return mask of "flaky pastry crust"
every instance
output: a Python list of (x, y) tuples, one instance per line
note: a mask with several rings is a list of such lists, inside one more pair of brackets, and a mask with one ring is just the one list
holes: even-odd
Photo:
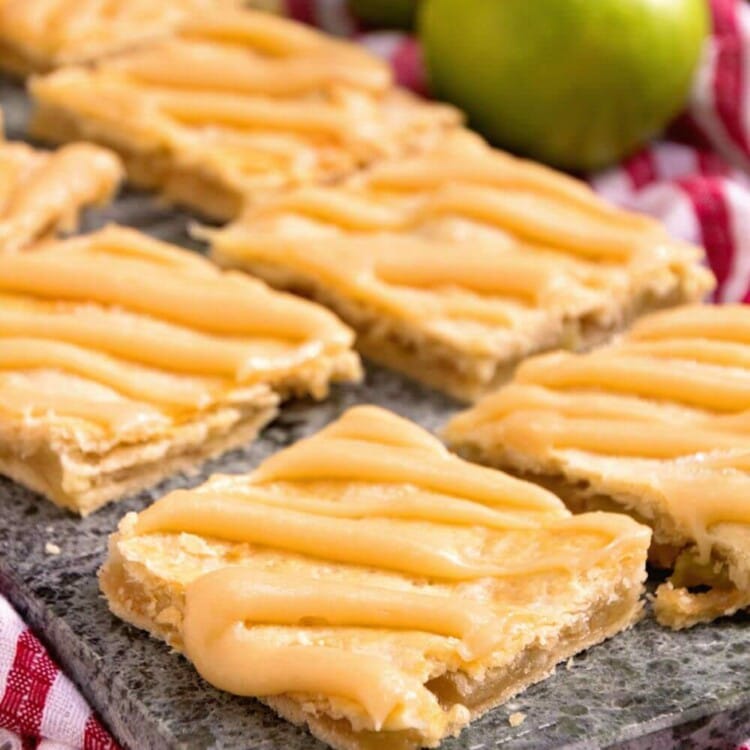
[(746, 429), (750, 388), (750, 311), (743, 306), (690, 306), (642, 318), (618, 343), (583, 356), (555, 353), (527, 361), (518, 371), (512, 383), (456, 417), (448, 425), (444, 433), (450, 445), (466, 458), (508, 469), (541, 482), (559, 494), (573, 510), (606, 509), (629, 513), (654, 529), (651, 563), (672, 571), (669, 581), (657, 590), (655, 609), (659, 622), (677, 629), (731, 614), (750, 605), (750, 479), (748, 475), (750, 448)]
[(113, 226), (93, 234), (45, 244), (29, 253), (0, 255), (0, 471), (63, 506), (85, 515), (108, 501), (145, 487), (176, 471), (194, 468), (200, 461), (248, 441), (275, 415), (279, 402), (293, 395), (325, 397), (331, 382), (359, 378), (359, 359), (351, 352), (352, 333), (327, 311), (235, 274), (221, 272), (200, 256), (152, 239), (135, 231)]

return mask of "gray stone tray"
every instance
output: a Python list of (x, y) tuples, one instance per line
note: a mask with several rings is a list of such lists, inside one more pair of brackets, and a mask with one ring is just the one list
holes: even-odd
[[(108, 507), (82, 522), (5, 479), (0, 479), (0, 588), (36, 630), (118, 738), (130, 750), (170, 750), (174, 748), (241, 750), (322, 750), (322, 746), (257, 703), (218, 692), (202, 682), (189, 664), (162, 644), (111, 616), (98, 591), (95, 574), (104, 557), (106, 538), (126, 511), (139, 510), (169, 489), (194, 485), (213, 472), (245, 472), (276, 450), (315, 431), (355, 403), (377, 403), (433, 429), (441, 425), (457, 405), (435, 393), (379, 368), (369, 368), (365, 384), (337, 389), (330, 400), (321, 405), (300, 402), (289, 405), (259, 441), (209, 464), (196, 477), (177, 476), (146, 493)], [(750, 733), (750, 618), (742, 615), (683, 633), (667, 632), (648, 617), (632, 630), (576, 658), (570, 667), (561, 666), (555, 676), (476, 722), (457, 739), (444, 743), (445, 750), (489, 750), (493, 748), (595, 748), (615, 745), (621, 748), (729, 748)], [(187, 216), (164, 208), (147, 196), (127, 193), (111, 208), (88, 215), (86, 229), (114, 219), (194, 248), (185, 231)], [(26, 102), (18, 88), (0, 84), (0, 96), (12, 134), (22, 136)], [(510, 728), (507, 716), (521, 710), (527, 717), (520, 727)], [(60, 555), (44, 553), (47, 541), (60, 546)]]

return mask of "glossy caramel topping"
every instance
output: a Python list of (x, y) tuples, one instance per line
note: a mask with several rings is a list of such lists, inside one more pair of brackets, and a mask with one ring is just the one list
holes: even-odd
[[(58, 243), (28, 253), (0, 256), (0, 401), (3, 409), (21, 416), (39, 412), (41, 401), (34, 399), (40, 373), (55, 373), (79, 385), (89, 383), (93, 401), (115, 402), (115, 422), (129, 409), (135, 422), (139, 413), (150, 419), (155, 410), (168, 418), (241, 399), (251, 384), (267, 384), (320, 357), (342, 353), (350, 346), (351, 334), (330, 313), (312, 304), (274, 292), (264, 285), (243, 276), (221, 272), (204, 259), (124, 228), (110, 227), (94, 234)], [(83, 404), (86, 392), (68, 392), (65, 383), (58, 383), (56, 393), (43, 396), (49, 413), (111, 424), (111, 418), (91, 419)], [(12, 387), (15, 398), (6, 397)]]
[(117, 158), (110, 152), (89, 144), (74, 144), (49, 152), (35, 150), (23, 143), (0, 142), (0, 254), (22, 250), (35, 241), (57, 229), (72, 229), (76, 227), (79, 211), (86, 205), (106, 202), (115, 190), (122, 176), (122, 168)]
[(408, 318), (473, 321), (504, 328), (528, 329), (532, 311), (544, 310), (556, 318), (610, 308), (614, 302), (627, 300), (643, 285), (669, 274), (694, 273), (697, 291), (711, 284), (696, 262), (700, 251), (674, 241), (653, 221), (608, 206), (578, 181), (489, 148), (469, 133), (457, 132), (428, 154), (377, 166), (338, 187), (304, 187), (248, 211), (244, 219), (219, 232), (210, 232), (216, 257), (223, 263), (289, 269), (348, 296)]
[[(320, 626), (344, 634), (360, 629), (379, 632), (386, 643), (391, 632), (447, 636), (460, 663), (471, 664), (487, 658), (516, 628), (528, 633), (551, 618), (547, 609), (475, 594), (498, 580), (526, 581), (531, 577), (572, 577), (605, 561), (621, 544), (647, 545), (648, 531), (622, 516), (606, 514), (570, 515), (555, 496), (539, 487), (460, 460), (419, 427), (376, 407), (356, 407), (318, 434), (270, 457), (249, 476), (219, 476), (193, 491), (177, 491), (161, 499), (121, 528), (135, 538), (153, 534), (190, 535), (244, 545), (276, 555), (278, 562), (263, 571), (228, 565), (188, 582), (183, 633), (186, 652), (203, 676), (218, 687), (244, 695), (309, 694), (345, 702), (345, 712), (374, 730), (416, 728), (428, 736), (440, 737), (451, 723), (468, 719), (462, 706), (444, 711), (421, 678), (380, 652), (344, 648), (329, 641), (294, 637), (301, 627)], [(330, 571), (323, 579), (303, 575), (290, 564), (296, 560), (314, 560)], [(264, 630), (283, 628), (287, 634), (274, 641)]]
[[(251, 338), (265, 337), (299, 342), (317, 337), (345, 340), (346, 335), (331, 314), (311, 305), (300, 306), (297, 301), (285, 295), (272, 293), (261, 283), (238, 274), (218, 272), (206, 262), (201, 275), (174, 273), (172, 268), (141, 257), (127, 256), (121, 258), (117, 247), (108, 247), (106, 254), (77, 252), (76, 245), (85, 247), (92, 240), (86, 238), (71, 241), (72, 252), (47, 251), (4, 258), (1, 265), (0, 293), (12, 293), (39, 299), (76, 302), (91, 302), (123, 309), (209, 333)], [(141, 241), (137, 233), (129, 233), (131, 241)], [(99, 237), (106, 245), (107, 237), (105, 233)], [(104, 230), (119, 233), (125, 230)]]
[[(710, 528), (721, 523), (750, 524), (750, 504), (746, 500), (750, 476), (750, 308), (730, 305), (685, 307), (643, 318), (620, 343), (583, 355), (556, 353), (529, 360), (520, 367), (513, 382), (454, 419), (447, 428), (447, 439), (457, 444), (490, 445), (542, 467), (550, 460), (592, 471), (610, 485), (630, 471), (660, 496), (669, 514), (704, 552), (711, 547)], [(620, 459), (645, 459), (649, 462), (630, 469)]]
[(39, 369), (54, 369), (74, 374), (80, 377), (112, 386), (120, 393), (127, 396), (166, 405), (170, 404), (179, 407), (202, 408), (211, 404), (211, 395), (221, 393), (224, 383), (219, 379), (192, 377), (173, 378), (162, 371), (147, 368), (78, 346), (43, 338), (26, 338), (3, 336), (0, 354), (0, 371)]
[(424, 230), (446, 216), (459, 217), (506, 232), (515, 243), (533, 243), (594, 259), (619, 261), (658, 245), (663, 253), (675, 245), (660, 226), (652, 220), (617, 209), (604, 202), (580, 182), (538, 165), (489, 148), (475, 136), (465, 131), (458, 131), (427, 154), (379, 165), (351, 179), (345, 189), (308, 188), (291, 193), (249, 213), (248, 220), (261, 225), (283, 226), (290, 216), (309, 217), (337, 231), (359, 231)]
[(291, 25), (284, 20), (264, 15), (237, 13), (231, 17), (238, 20), (234, 26), (224, 19), (220, 25), (208, 18), (203, 23), (185, 26), (181, 37), (170, 39), (145, 48), (136, 55), (125, 56), (112, 61), (107, 69), (118, 71), (143, 83), (165, 88), (232, 92), (272, 97), (294, 97), (340, 85), (377, 93), (386, 90), (392, 83), (388, 67), (359, 47), (320, 36), (311, 29)]
[(632, 329), (628, 338), (630, 342), (655, 341), (682, 339), (698, 340), (700, 344), (722, 341), (739, 344), (750, 344), (750, 318), (744, 305), (722, 305), (720, 306), (694, 306), (682, 308), (678, 311), (664, 313), (650, 316), (637, 322)]
[(657, 400), (672, 401), (715, 412), (739, 412), (750, 408), (750, 380), (747, 373), (677, 358), (672, 359), (633, 355), (626, 349), (616, 348), (596, 351), (584, 358), (569, 353), (557, 353), (523, 363), (518, 371), (516, 381), (562, 390), (580, 390), (587, 389), (620, 392)]

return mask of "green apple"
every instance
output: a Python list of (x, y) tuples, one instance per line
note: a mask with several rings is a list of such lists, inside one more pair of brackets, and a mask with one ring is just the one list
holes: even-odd
[(349, 0), (350, 7), (355, 16), (370, 26), (384, 28), (390, 28), (409, 29), (413, 28), (418, 0)]
[(423, 0), (418, 21), (431, 86), (435, 95), (457, 105), (467, 113), (471, 124), (497, 145), (562, 168), (587, 170), (603, 167), (623, 157), (658, 132), (684, 105), (708, 28), (707, 0)]

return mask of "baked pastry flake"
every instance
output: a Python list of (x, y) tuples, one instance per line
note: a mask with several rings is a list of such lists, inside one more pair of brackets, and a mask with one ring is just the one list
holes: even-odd
[[(58, 231), (70, 231), (77, 227), (80, 210), (89, 205), (102, 205), (108, 202), (119, 185), (123, 172), (121, 163), (114, 153), (100, 147), (85, 143), (75, 143), (64, 146), (53, 152), (38, 150), (22, 142), (6, 141), (0, 137), (0, 254), (21, 251), (42, 240), (50, 238)], [(2, 130), (2, 119), (0, 115), (0, 133)]]
[(656, 590), (655, 611), (660, 623), (681, 629), (750, 607), (750, 431), (750, 309), (744, 306), (721, 306), (689, 306), (642, 318), (620, 342), (583, 356), (557, 352), (529, 360), (520, 367), (512, 383), (454, 418), (444, 432), (450, 446), (467, 458), (513, 471), (551, 487), (576, 511), (600, 508), (630, 513), (654, 528), (651, 563), (672, 571), (669, 579)]
[(120, 227), (110, 227), (93, 234), (53, 243), (29, 253), (0, 255), (0, 472), (70, 509), (85, 515), (108, 501), (137, 490), (249, 440), (275, 415), (279, 401), (294, 394), (324, 397), (331, 381), (357, 379), (360, 363), (350, 349), (352, 333), (324, 308), (268, 289), (263, 283), (219, 270), (199, 256)]
[(456, 109), (424, 101), (394, 87), (389, 67), (356, 44), (334, 39), (301, 24), (259, 11), (236, 9), (195, 15), (177, 34), (89, 66), (71, 66), (30, 82), (36, 108), (31, 130), (38, 138), (57, 143), (82, 137), (111, 147), (123, 156), (132, 182), (142, 187), (160, 189), (166, 197), (216, 219), (234, 218), (247, 202), (301, 184), (331, 182), (379, 159), (401, 156), (427, 146), (460, 120)]
[(554, 495), (535, 485), (462, 461), (421, 428), (380, 408), (357, 406), (320, 432), (272, 456), (247, 476), (216, 476), (195, 490), (170, 493), (140, 514), (128, 514), (110, 540), (109, 554), (99, 577), (113, 613), (182, 650), (209, 682), (230, 692), (258, 697), (287, 719), (308, 726), (314, 735), (340, 750), (433, 747), (479, 715), (552, 672), (556, 663), (626, 628), (639, 618), (649, 529), (620, 514), (593, 513), (573, 517)]
[(581, 349), (600, 343), (637, 316), (651, 309), (700, 300), (713, 285), (711, 274), (701, 266), (702, 250), (671, 240), (662, 227), (650, 219), (610, 207), (578, 181), (488, 147), (482, 140), (466, 131), (456, 131), (427, 154), (376, 166), (339, 186), (302, 188), (248, 211), (241, 221), (216, 232), (206, 232), (213, 243), (213, 258), (222, 265), (244, 269), (278, 287), (303, 293), (330, 307), (358, 332), (358, 345), (364, 355), (465, 400), (474, 400), (508, 378), (519, 361), (533, 353), (557, 347)]

